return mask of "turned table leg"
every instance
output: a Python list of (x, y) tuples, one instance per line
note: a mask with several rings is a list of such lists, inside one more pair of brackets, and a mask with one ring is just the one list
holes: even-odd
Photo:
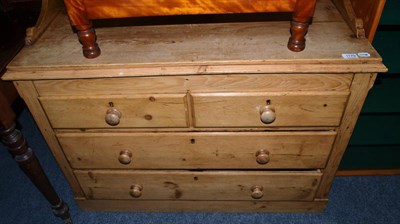
[(290, 31), (291, 35), (288, 42), (288, 47), (291, 51), (298, 52), (303, 51), (305, 48), (305, 40), (306, 42), (305, 36), (308, 30), (309, 25), (310, 24), (306, 23), (297, 22), (293, 20), (291, 23)]
[(86, 8), (83, 0), (64, 0), (64, 4), (66, 8), (69, 18), (70, 22), (72, 26), (77, 32), (78, 38), (82, 46), (83, 54), (85, 57), (90, 59), (98, 57), (101, 53), (100, 49), (96, 41), (96, 34), (94, 29), (92, 23), (87, 16)]
[(53, 188), (43, 170), (34, 153), (31, 148), (27, 146), (25, 139), (21, 132), (15, 128), (15, 122), (10, 127), (6, 127), (0, 126), (0, 134), (2, 143), (8, 147), (8, 150), (25, 174), (29, 177), (32, 182), (48, 201), (51, 205), (53, 210), (54, 215), (63, 219), (65, 223), (72, 223), (69, 212), (69, 208), (67, 204), (59, 197)]
[(312, 19), (315, 9), (316, 0), (297, 0), (291, 23), (290, 31), (291, 35), (288, 42), (288, 49), (295, 52), (299, 52), (305, 49), (305, 41), (306, 43), (305, 35), (307, 34), (309, 25)]
[(100, 49), (97, 43), (97, 37), (94, 28), (90, 26), (89, 28), (85, 29), (77, 29), (77, 33), (78, 37), (79, 40), (82, 45), (83, 54), (85, 57), (90, 59), (98, 57), (101, 53)]

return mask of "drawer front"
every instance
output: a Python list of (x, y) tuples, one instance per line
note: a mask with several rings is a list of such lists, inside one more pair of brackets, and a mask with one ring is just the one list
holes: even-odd
[(264, 200), (272, 201), (275, 200), (286, 200), (309, 201), (313, 200), (317, 187), (321, 177), (321, 173), (317, 171), (302, 172), (244, 171), (220, 171), (216, 172), (208, 171), (201, 172), (181, 171), (83, 171), (77, 170), (75, 173), (88, 199), (126, 199), (149, 200), (159, 199), (186, 200)]
[(337, 132), (330, 131), (320, 132), (252, 132), (226, 133), (222, 132), (206, 133), (64, 133), (58, 134), (58, 138), (70, 163), (73, 168), (109, 168), (132, 169), (305, 169), (324, 168)]
[(290, 91), (348, 91), (353, 77), (353, 74), (233, 74), (225, 75), (220, 74), (216, 75), (169, 76), (155, 77), (143, 77), (91, 79), (43, 80), (33, 82), (40, 96), (102, 95), (115, 94), (129, 95), (140, 94), (167, 93), (185, 93), (189, 90), (196, 93), (213, 92), (258, 92), (267, 91), (271, 92)]
[(110, 128), (115, 127), (119, 128), (136, 127), (186, 127), (188, 124), (187, 118), (186, 95), (182, 94), (156, 94), (152, 95), (118, 96), (106, 97), (108, 96), (81, 97), (40, 97), (39, 99), (54, 129), (55, 128)]
[[(338, 126), (340, 122), (347, 100), (349, 92), (330, 92), (313, 92), (251, 93), (216, 93), (192, 94), (195, 121), (194, 122), (196, 127), (249, 127), (284, 126)], [(263, 118), (264, 122), (260, 119)]]

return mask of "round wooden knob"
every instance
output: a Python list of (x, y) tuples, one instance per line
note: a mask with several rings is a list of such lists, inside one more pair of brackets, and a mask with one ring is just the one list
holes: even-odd
[(135, 184), (136, 185), (132, 185), (130, 191), (130, 195), (135, 198), (137, 198), (141, 197), (143, 188), (141, 185)]
[(118, 159), (120, 163), (126, 165), (130, 163), (131, 163), (132, 159), (132, 153), (128, 150), (124, 150), (122, 151), (121, 151), (119, 156)]
[(106, 123), (111, 126), (115, 126), (119, 124), (120, 123), (120, 119), (122, 115), (120, 111), (115, 108), (112, 108), (107, 110), (105, 118)]
[(262, 193), (263, 187), (261, 186), (254, 186), (251, 188), (252, 194), (251, 192), (251, 197), (255, 199), (259, 199), (263, 197), (263, 191)]
[(270, 160), (269, 151), (267, 150), (261, 149), (263, 150), (258, 150), (256, 153), (256, 159), (257, 163), (262, 164), (267, 164)]
[(276, 118), (275, 110), (271, 105), (270, 107), (269, 105), (262, 108), (261, 107), (260, 114), (260, 118), (262, 122), (266, 124), (270, 124), (274, 122)]

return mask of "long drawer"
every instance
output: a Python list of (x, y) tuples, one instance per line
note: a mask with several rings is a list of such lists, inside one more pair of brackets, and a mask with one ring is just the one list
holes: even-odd
[(119, 127), (124, 128), (147, 127), (185, 127), (188, 125), (187, 116), (186, 94), (137, 94), (139, 95), (87, 96), (40, 97), (39, 99), (54, 129), (55, 128), (104, 128)]
[(331, 131), (306, 131), (304, 132), (218, 132), (190, 133), (61, 133), (57, 136), (70, 163), (73, 168), (88, 168), (93, 169), (98, 168), (143, 169), (299, 169), (324, 168), (337, 132)]
[(88, 199), (125, 199), (148, 200), (238, 200), (264, 200), (268, 201), (281, 200), (312, 201), (313, 199), (322, 174), (318, 171), (300, 172), (266, 171), (206, 171), (202, 172), (182, 171), (109, 171), (105, 170), (97, 171), (88, 171), (76, 170), (75, 173)]
[(323, 91), (348, 91), (354, 74), (348, 74), (226, 74), (179, 76), (144, 77), (89, 79), (44, 80), (35, 81), (34, 84), (40, 96), (63, 96), (104, 95), (117, 94), (126, 95), (164, 93), (185, 93), (189, 91), (193, 93), (216, 92), (280, 92), (283, 90), (290, 92), (295, 91), (312, 91), (316, 92)]

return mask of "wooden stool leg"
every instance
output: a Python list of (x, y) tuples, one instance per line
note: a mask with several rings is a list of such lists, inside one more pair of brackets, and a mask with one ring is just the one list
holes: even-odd
[(54, 215), (63, 219), (65, 223), (72, 223), (69, 212), (69, 207), (57, 194), (50, 183), (35, 155), (32, 149), (27, 146), (25, 139), (20, 131), (15, 128), (15, 122), (10, 127), (6, 127), (0, 126), (0, 132), (1, 140), (8, 148), (8, 150), (25, 174), (29, 177), (32, 182), (48, 201), (51, 205), (53, 210)]
[(96, 35), (95, 31), (93, 27), (88, 28), (90, 29), (82, 30), (78, 30), (77, 33), (79, 40), (82, 45), (83, 54), (85, 57), (90, 59), (98, 57), (101, 53), (100, 49), (96, 41), (97, 38)]
[(306, 42), (305, 36), (308, 30), (309, 24), (307, 23), (300, 23), (293, 20), (291, 23), (290, 34), (291, 32), (291, 37), (289, 38), (288, 45), (288, 49), (295, 52), (299, 52), (304, 50), (305, 48), (305, 40)]
[(81, 44), (82, 44), (83, 54), (85, 57), (90, 59), (98, 57), (101, 53), (100, 49), (97, 43), (95, 31), (93, 27), (92, 22), (88, 19), (86, 11), (86, 7), (83, 0), (64, 0), (64, 4), (68, 13), (69, 18), (72, 26), (77, 32), (78, 38)]
[(297, 0), (290, 29), (291, 35), (288, 42), (288, 49), (295, 52), (299, 52), (305, 49), (305, 43), (306, 41), (305, 36), (308, 32), (308, 28), (315, 10), (316, 0)]

